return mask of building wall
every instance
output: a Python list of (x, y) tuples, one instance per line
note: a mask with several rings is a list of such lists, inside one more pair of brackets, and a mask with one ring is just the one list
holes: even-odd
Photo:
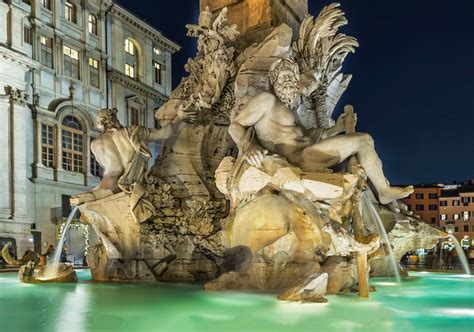
[[(140, 104), (142, 113), (142, 125), (154, 127), (154, 109), (163, 103), (171, 91), (171, 55), (180, 48), (154, 28), (110, 0), (51, 0), (48, 9), (41, 0), (32, 0), (28, 3), (20, 0), (0, 3), (0, 111), (0, 145), (5, 148), (0, 148), (0, 237), (13, 237), (17, 240), (18, 255), (33, 247), (32, 230), (41, 236), (40, 250), (44, 251), (49, 243), (55, 243), (57, 226), (64, 221), (68, 208), (67, 197), (90, 190), (100, 181), (100, 175), (90, 150), (90, 141), (101, 133), (95, 125), (96, 114), (103, 107), (118, 107), (120, 119), (124, 125), (130, 124), (129, 107), (134, 103)], [(132, 38), (139, 50), (139, 80), (134, 80), (125, 75), (124, 65), (125, 61), (124, 43), (126, 38)], [(76, 140), (70, 139), (77, 149), (72, 156), (75, 161), (68, 163), (63, 159), (70, 151), (67, 138), (71, 116), (80, 129), (76, 134)], [(162, 83), (154, 83), (153, 58), (161, 64)], [(90, 61), (97, 66), (98, 84), (93, 83), (93, 69)], [(12, 98), (18, 88), (20, 95), (27, 94), (27, 98)], [(71, 6), (73, 15), (69, 20), (66, 2)], [(44, 151), (51, 151), (52, 159), (45, 158)], [(161, 53), (155, 55), (152, 49), (158, 45)], [(14, 92), (1, 95), (6, 88)], [(51, 134), (52, 139), (48, 141), (46, 132)], [(154, 147), (157, 155), (159, 146)], [(95, 24), (89, 21), (95, 17)]]
[[(466, 185), (448, 186), (439, 185), (439, 186), (425, 186), (416, 186), (414, 193), (403, 201), (413, 213), (420, 216), (426, 223), (433, 224), (432, 220), (435, 219), (435, 224), (444, 230), (455, 235), (460, 240), (464, 235), (468, 235), (474, 239), (474, 187)], [(436, 199), (429, 199), (429, 193), (438, 195)], [(436, 205), (436, 210), (429, 210), (429, 205)], [(418, 208), (423, 205), (423, 209)], [(423, 195), (422, 199), (419, 195)]]

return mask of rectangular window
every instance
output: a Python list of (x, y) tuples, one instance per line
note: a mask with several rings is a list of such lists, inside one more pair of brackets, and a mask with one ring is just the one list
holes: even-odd
[(460, 215), (458, 214), (453, 214), (453, 220), (459, 220), (460, 219)]
[(157, 62), (153, 61), (154, 71), (154, 79), (155, 83), (161, 84), (162, 82), (161, 64)]
[(453, 206), (459, 206), (460, 204), (460, 200), (453, 200), (452, 204), (453, 202)]
[(133, 42), (129, 39), (126, 39), (125, 42), (125, 52), (126, 52), (131, 55), (134, 55), (134, 46)]
[(444, 220), (443, 221), (447, 220), (447, 214), (441, 214), (440, 216), (440, 220)]
[(139, 125), (140, 123), (140, 112), (138, 108), (132, 107), (131, 108), (131, 120), (130, 124), (133, 125)]
[(89, 33), (94, 34), (92, 35), (97, 35), (97, 17), (95, 15), (89, 14)]
[(66, 75), (73, 78), (79, 79), (79, 52), (76, 50), (67, 46), (63, 46), (64, 66), (64, 75)]
[(46, 124), (41, 124), (41, 142), (42, 160), (42, 164), (47, 167), (54, 168), (54, 127)]
[(431, 211), (436, 210), (437, 210), (437, 205), (435, 204), (430, 204), (429, 206), (429, 210), (433, 210)]
[(435, 224), (436, 222), (436, 218), (435, 217), (431, 217), (431, 224)]
[(437, 194), (435, 193), (430, 193), (428, 195), (430, 200), (431, 199), (436, 199), (437, 198)]
[(469, 230), (469, 225), (465, 225), (463, 226), (464, 232), (468, 232)]
[(464, 221), (468, 221), (469, 217), (469, 211), (464, 211), (462, 212), (463, 220)]
[(153, 52), (155, 55), (159, 55), (161, 54), (161, 50), (156, 46), (153, 47)]
[(51, 10), (51, 1), (49, 0), (41, 0), (41, 4), (43, 8), (45, 8), (49, 10)]
[(440, 206), (447, 206), (447, 201), (440, 201)]
[(470, 197), (462, 197), (462, 203), (470, 203)]
[(50, 68), (53, 68), (53, 43), (52, 38), (49, 38), (41, 36), (40, 39), (41, 49), (40, 60), (41, 64)]
[(24, 42), (31, 45), (32, 43), (32, 31), (30, 27), (25, 26), (24, 29)]
[(69, 21), (75, 23), (77, 22), (76, 17), (76, 13), (74, 4), (71, 3), (66, 1), (65, 4), (64, 8), (65, 10), (65, 19)]
[(416, 206), (416, 210), (419, 211), (424, 210), (424, 205), (420, 204), (417, 204)]
[(454, 232), (459, 232), (459, 228), (457, 227), (455, 227), (454, 230)]
[(99, 65), (98, 60), (92, 59), (94, 58), (89, 58), (89, 65), (90, 85), (97, 88), (101, 87), (100, 86), (99, 75)]
[(62, 157), (62, 165), (65, 170), (74, 172), (83, 173), (83, 136), (82, 134), (63, 129), (62, 140), (62, 148), (63, 152)]
[(127, 63), (125, 65), (125, 74), (130, 77), (133, 78), (135, 78), (135, 67)]
[(417, 198), (415, 199), (423, 199), (424, 198), (424, 194), (422, 193), (416, 193), (415, 197)]

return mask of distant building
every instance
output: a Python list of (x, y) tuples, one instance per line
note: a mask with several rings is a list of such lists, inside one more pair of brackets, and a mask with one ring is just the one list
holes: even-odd
[(415, 192), (402, 201), (408, 205), (409, 210), (418, 215), (427, 223), (435, 225), (450, 233), (454, 234), (460, 240), (464, 235), (468, 235), (474, 239), (474, 183), (467, 181), (465, 183), (457, 185), (421, 185), (415, 186)]
[[(28, 248), (44, 251), (45, 247), (56, 240), (56, 233), (69, 211), (69, 196), (90, 190), (100, 181), (101, 169), (90, 151), (90, 143), (100, 132), (95, 126), (95, 115), (100, 108), (117, 107), (122, 124), (139, 124), (154, 128), (154, 110), (164, 102), (171, 91), (171, 57), (180, 47), (166, 37), (162, 33), (110, 0), (9, 0), (0, 3), (0, 94), (0, 120), (0, 237), (15, 238), (19, 256)], [(156, 146), (153, 151), (156, 156), (160, 147)]]

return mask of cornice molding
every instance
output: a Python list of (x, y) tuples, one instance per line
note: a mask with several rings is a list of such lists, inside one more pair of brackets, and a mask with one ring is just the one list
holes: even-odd
[(139, 30), (152, 39), (159, 45), (167, 50), (172, 53), (175, 53), (181, 49), (181, 46), (165, 37), (162, 33), (157, 30), (152, 26), (144, 22), (143, 20), (116, 4), (112, 8), (111, 13), (115, 15), (130, 25), (134, 27)]
[(169, 98), (158, 91), (149, 86), (139, 82), (116, 70), (109, 70), (107, 73), (108, 78), (113, 82), (118, 83), (136, 92), (152, 98), (163, 103), (167, 101)]

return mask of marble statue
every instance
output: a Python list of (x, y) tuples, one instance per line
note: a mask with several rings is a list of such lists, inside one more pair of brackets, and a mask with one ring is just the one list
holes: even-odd
[[(214, 13), (207, 7), (200, 14), (198, 24), (187, 24), (188, 36), (197, 38), (197, 54), (184, 66), (188, 74), (171, 94), (169, 99), (155, 114), (161, 129), (150, 129), (139, 126), (122, 126), (116, 116), (117, 110), (103, 110), (98, 113), (96, 125), (104, 131), (92, 144), (92, 151), (104, 169), (104, 178), (93, 191), (72, 198), (71, 203), (78, 205), (83, 222), (91, 224), (101, 241), (89, 250), (88, 260), (93, 280), (110, 281), (118, 280), (205, 281), (206, 290), (250, 289), (279, 291), (281, 300), (325, 302), (324, 295), (363, 288), (360, 283), (368, 277), (367, 259), (377, 261), (377, 269), (381, 271), (385, 263), (380, 250), (381, 241), (373, 226), (364, 224), (359, 207), (362, 193), (371, 192), (367, 185), (368, 178), (377, 191), (372, 203), (393, 220), (386, 227), (400, 250), (406, 250), (421, 241), (419, 236), (406, 236), (422, 228), (413, 226), (414, 218), (403, 213), (397, 200), (411, 193), (412, 187), (391, 187), (385, 177), (371, 137), (367, 134), (354, 132), (356, 119), (350, 107), (334, 121), (332, 115), (338, 101), (348, 86), (352, 76), (341, 72), (344, 58), (358, 46), (356, 39), (337, 32), (347, 21), (337, 3), (324, 8), (317, 18), (310, 16), (304, 17), (297, 38), (288, 25), (282, 24), (258, 39), (256, 44), (243, 43), (236, 26), (228, 24), (228, 16), (234, 18), (225, 7)], [(152, 168), (147, 169), (151, 155), (146, 143), (162, 139), (161, 151)], [(422, 230), (429, 238), (423, 243), (430, 243), (441, 233), (431, 228)], [(339, 165), (349, 158), (348, 166)]]
[[(278, 60), (272, 67), (269, 74), (273, 92), (262, 92), (252, 99), (232, 122), (229, 128), (229, 132), (239, 149), (248, 147), (245, 152), (247, 161), (254, 166), (259, 167), (266, 153), (277, 154), (284, 157), (292, 164), (299, 167), (306, 172), (320, 172), (337, 165), (350, 157), (355, 155), (378, 192), (379, 201), (383, 204), (388, 204), (395, 200), (404, 198), (414, 191), (412, 186), (402, 188), (389, 186), (382, 170), (382, 164), (376, 153), (372, 138), (367, 134), (361, 133), (338, 135), (344, 131), (344, 125), (345, 112), (338, 118), (335, 125), (329, 128), (318, 128), (314, 130), (307, 130), (299, 124), (294, 111), (300, 99), (300, 89), (299, 70), (296, 62), (289, 58)], [(253, 127), (255, 135), (263, 149), (254, 144), (245, 139), (246, 128)]]
[[(42, 264), (39, 254), (29, 249), (20, 260), (16, 260), (12, 258), (9, 252), (9, 246), (7, 243), (3, 248), (1, 254), (7, 263), (11, 265), (19, 265), (20, 267), (18, 275), (19, 279), (22, 283), (35, 283), (58, 282), (77, 282), (77, 276), (72, 265), (68, 264), (60, 263), (56, 266)], [(55, 273), (51, 273), (53, 268)]]
[(94, 190), (110, 190), (113, 194), (121, 191), (130, 192), (133, 184), (138, 183), (145, 183), (145, 177), (148, 167), (148, 161), (151, 157), (151, 153), (148, 147), (148, 142), (164, 140), (170, 137), (177, 129), (179, 125), (183, 120), (194, 118), (194, 113), (190, 112), (185, 112), (181, 109), (178, 110), (177, 116), (171, 123), (159, 129), (147, 128), (139, 125), (135, 125), (128, 127), (122, 126), (117, 117), (117, 109), (105, 109), (98, 112), (96, 120), (98, 128), (103, 130), (102, 134), (91, 142), (91, 148), (98, 162), (104, 169), (103, 179)]

